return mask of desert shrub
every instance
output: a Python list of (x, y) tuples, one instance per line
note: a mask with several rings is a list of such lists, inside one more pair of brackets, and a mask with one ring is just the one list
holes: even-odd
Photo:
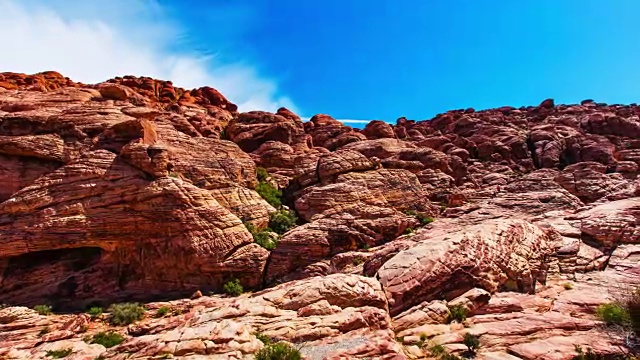
[(475, 353), (480, 346), (480, 344), (479, 337), (470, 333), (465, 333), (463, 337), (463, 344), (473, 353)]
[(226, 294), (233, 296), (237, 296), (241, 295), (244, 291), (244, 290), (238, 279), (234, 279), (224, 284), (223, 289)]
[(64, 358), (70, 355), (73, 351), (71, 348), (65, 348), (67, 349), (63, 349), (46, 351), (46, 355), (47, 357), (58, 358)]
[(303, 358), (298, 350), (289, 344), (282, 342), (271, 344), (266, 346), (257, 352), (254, 356), (256, 360), (299, 360)]
[(256, 170), (257, 176), (257, 180), (258, 178), (259, 182), (264, 182), (269, 176), (269, 174), (266, 169), (265, 169), (261, 167), (257, 167)]
[(354, 266), (358, 266), (366, 261), (362, 258), (355, 258), (352, 261), (352, 263)]
[(467, 316), (467, 309), (463, 306), (459, 305), (455, 305), (450, 307), (449, 308), (450, 313), (449, 318), (449, 322), (456, 321), (459, 323), (461, 323), (466, 320)]
[(270, 184), (266, 182), (259, 182), (256, 188), (257, 193), (266, 201), (271, 205), (276, 208), (280, 208), (282, 205), (281, 197), (282, 199), (282, 192)]
[(123, 303), (119, 304), (114, 304), (110, 306), (109, 310), (110, 314), (109, 321), (112, 325), (127, 325), (139, 320), (143, 318), (145, 309), (137, 303)]
[(256, 338), (261, 341), (264, 345), (270, 345), (272, 342), (271, 338), (266, 335), (260, 333), (256, 333), (258, 334), (255, 334)]
[(90, 343), (100, 344), (106, 348), (110, 348), (118, 345), (122, 343), (125, 339), (122, 335), (116, 332), (111, 331), (109, 332), (101, 332), (94, 335), (91, 340)]
[(171, 313), (171, 308), (167, 306), (161, 306), (156, 312), (156, 317), (163, 317), (169, 313), (170, 311)]
[(405, 235), (410, 235), (414, 234), (414, 229), (409, 227), (410, 228), (406, 228), (404, 232)]
[(446, 349), (441, 345), (439, 344), (434, 346), (429, 349), (430, 354), (435, 357), (439, 357), (445, 354), (446, 353)]
[(435, 221), (435, 219), (424, 214), (411, 210), (407, 210), (403, 213), (409, 216), (412, 216), (419, 220), (422, 225), (426, 225)]
[(435, 221), (435, 219), (431, 217), (425, 216), (420, 216), (418, 218), (422, 225), (426, 225), (431, 223)]
[(282, 209), (272, 214), (271, 213), (269, 223), (269, 228), (278, 234), (282, 235), (291, 229), (295, 227), (298, 219), (296, 215), (293, 211), (289, 210)]
[(32, 308), (39, 314), (42, 315), (48, 315), (52, 314), (52, 307), (48, 305), (37, 305)]
[(565, 290), (572, 290), (574, 288), (572, 283), (564, 283), (563, 286)]
[(596, 309), (596, 317), (608, 325), (624, 325), (630, 323), (630, 317), (628, 312), (623, 305), (616, 303), (609, 303), (600, 305)]
[(254, 225), (250, 223), (245, 223), (245, 226), (250, 233), (251, 233), (253, 237), (255, 242), (259, 245), (268, 250), (273, 250), (277, 245), (277, 240), (273, 239), (270, 233), (272, 231), (270, 228), (262, 229), (256, 229)]
[(103, 314), (103, 309), (104, 308), (95, 306), (90, 308), (85, 312), (91, 316), (91, 318), (96, 318)]

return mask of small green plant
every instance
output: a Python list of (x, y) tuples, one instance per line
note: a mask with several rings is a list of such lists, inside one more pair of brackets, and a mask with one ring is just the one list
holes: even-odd
[(58, 359), (60, 358), (64, 358), (70, 355), (73, 351), (71, 348), (65, 348), (67, 349), (53, 350), (46, 351), (46, 356)]
[(223, 289), (226, 294), (233, 296), (237, 296), (241, 295), (244, 291), (244, 290), (238, 279), (234, 279), (224, 284)]
[(414, 229), (409, 227), (410, 228), (406, 228), (404, 232), (405, 235), (410, 235), (414, 234)]
[(257, 178), (259, 182), (263, 182), (266, 181), (269, 176), (269, 174), (266, 169), (265, 169), (262, 167), (258, 167), (256, 168)]
[(270, 345), (272, 342), (271, 338), (263, 334), (259, 333), (255, 334), (256, 338), (261, 341), (264, 345)]
[(270, 184), (266, 182), (259, 182), (256, 188), (257, 193), (272, 206), (278, 209), (283, 205), (281, 200), (282, 196), (282, 192)]
[(171, 172), (167, 175), (170, 177), (175, 178), (180, 178), (180, 174), (177, 172)]
[(100, 344), (106, 348), (110, 348), (118, 345), (122, 343), (125, 339), (122, 335), (116, 332), (111, 331), (109, 332), (101, 332), (96, 334), (91, 338), (90, 343)]
[(429, 349), (430, 354), (435, 357), (439, 357), (445, 354), (446, 353), (446, 349), (441, 345), (439, 344), (434, 346)]
[(419, 220), (420, 221), (422, 225), (426, 225), (431, 223), (435, 221), (436, 220), (432, 217), (420, 217)]
[(565, 290), (572, 290), (574, 287), (572, 283), (564, 283), (563, 286)]
[(293, 211), (289, 210), (282, 209), (274, 213), (270, 214), (269, 227), (271, 229), (278, 234), (282, 235), (291, 229), (295, 227), (298, 219), (296, 215)]
[(365, 260), (362, 258), (354, 258), (352, 261), (352, 262), (354, 266), (358, 266), (363, 263), (364, 263)]
[(425, 342), (427, 339), (427, 334), (423, 333), (420, 336), (420, 341)]
[(271, 344), (267, 345), (257, 352), (254, 356), (255, 360), (298, 360), (302, 359), (301, 352), (300, 354), (299, 350), (288, 344), (283, 342), (277, 342), (279, 343)]
[(86, 313), (90, 315), (92, 319), (94, 319), (100, 316), (103, 312), (103, 308), (101, 307), (94, 306), (90, 308), (89, 308)]
[(463, 344), (468, 348), (470, 352), (474, 353), (479, 349), (480, 345), (479, 337), (470, 333), (465, 333), (463, 337)]
[(170, 311), (171, 313), (171, 308), (166, 306), (161, 306), (156, 312), (156, 317), (163, 317), (169, 313)]
[(396, 341), (401, 344), (404, 343), (404, 337), (402, 336), (398, 336), (400, 337), (396, 337)]
[(596, 317), (608, 325), (624, 325), (630, 323), (630, 317), (629, 313), (625, 307), (620, 304), (614, 303), (608, 303), (600, 305), (596, 309)]
[(467, 310), (464, 306), (460, 305), (456, 305), (449, 307), (450, 314), (449, 317), (449, 322), (455, 321), (459, 323), (461, 323), (465, 321), (466, 320), (468, 311)]
[(50, 332), (50, 330), (49, 326), (44, 326), (46, 327), (43, 327), (39, 333), (39, 336), (42, 336)]
[(106, 358), (104, 356), (100, 355), (96, 357), (95, 356), (94, 360), (106, 360)]
[(426, 225), (435, 221), (435, 219), (429, 216), (427, 216), (421, 213), (411, 210), (407, 210), (403, 212), (408, 216), (412, 216), (418, 219), (422, 225)]
[(141, 306), (137, 303), (122, 303), (120, 304), (114, 304), (110, 306), (109, 310), (110, 314), (109, 321), (112, 325), (120, 326), (121, 325), (127, 325), (142, 319), (144, 315), (145, 308)]
[(52, 307), (48, 305), (37, 305), (32, 308), (39, 314), (42, 315), (48, 315), (52, 314)]
[(268, 250), (273, 250), (277, 245), (277, 240), (272, 238), (271, 229), (268, 228), (260, 230), (256, 229), (254, 225), (250, 223), (246, 223), (244, 224), (247, 229), (252, 235), (256, 243), (264, 248)]

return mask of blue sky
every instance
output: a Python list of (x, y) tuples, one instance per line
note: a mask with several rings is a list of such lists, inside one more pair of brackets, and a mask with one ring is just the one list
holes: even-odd
[(178, 64), (152, 70), (150, 75), (171, 76), (176, 84), (199, 85), (206, 80), (248, 111), (252, 106), (274, 111), (276, 106), (286, 105), (305, 117), (324, 112), (341, 119), (380, 119), (392, 122), (403, 115), (411, 119), (425, 119), (450, 109), (472, 107), (479, 109), (508, 105), (533, 105), (550, 96), (560, 103), (574, 103), (587, 98), (610, 103), (640, 102), (640, 73), (636, 69), (640, 61), (640, 22), (635, 19), (640, 11), (640, 0), (599, 1), (591, 0), (490, 0), (484, 1), (462, 0), (434, 1), (397, 0), (325, 0), (320, 2), (283, 0), (192, 0), (186, 7), (183, 1), (136, 1), (138, 12), (132, 20), (140, 24), (133, 31), (121, 12), (112, 2), (111, 10), (85, 4), (86, 9), (79, 11), (77, 1), (19, 1), (0, 0), (0, 9), (10, 3), (32, 15), (36, 6), (52, 10), (66, 24), (84, 21), (91, 30), (96, 20), (131, 44), (127, 54), (143, 45), (142, 41), (153, 42), (149, 58), (135, 67), (121, 64), (106, 75), (129, 71), (146, 72), (157, 60), (175, 57)]

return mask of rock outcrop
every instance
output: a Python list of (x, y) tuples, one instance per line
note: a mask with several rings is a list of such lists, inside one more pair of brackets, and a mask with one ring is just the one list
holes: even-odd
[[(306, 122), (289, 110), (237, 112), (237, 107), (211, 86), (187, 91), (163, 80), (128, 75), (92, 85), (77, 83), (54, 71), (31, 75), (0, 73), (0, 305), (0, 349), (0, 359), (46, 358), (48, 351), (69, 349), (71, 359), (190, 358), (249, 359), (270, 340), (291, 342), (308, 359), (419, 359), (432, 357), (431, 348), (441, 344), (448, 353), (467, 354), (462, 340), (467, 332), (479, 337), (478, 359), (572, 360), (578, 346), (609, 357), (633, 350), (595, 315), (597, 306), (620, 299), (620, 290), (640, 287), (640, 106), (610, 105), (588, 101), (569, 106), (547, 99), (531, 107), (448, 111), (426, 122), (400, 118), (394, 125), (374, 120), (360, 131), (320, 113)], [(108, 323), (108, 315), (90, 317), (76, 310), (123, 301), (147, 302), (143, 319), (124, 327)], [(93, 334), (115, 330), (125, 340), (110, 349), (90, 341)], [(53, 305), (54, 315), (40, 314), (28, 308), (38, 304)], [(235, 297), (212, 294), (240, 289), (254, 292)], [(281, 217), (292, 211), (298, 219)]]

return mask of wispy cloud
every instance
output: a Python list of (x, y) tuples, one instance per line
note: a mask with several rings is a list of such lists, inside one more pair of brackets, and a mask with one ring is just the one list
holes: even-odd
[(217, 88), (243, 111), (256, 110), (274, 111), (281, 106), (298, 111), (291, 99), (280, 92), (276, 81), (259, 73), (256, 66), (244, 63), (223, 63), (216, 56), (216, 50), (209, 44), (207, 54), (176, 50), (175, 43), (180, 42), (187, 30), (181, 27), (158, 2), (149, 0), (72, 1), (68, 0), (0, 0), (0, 36), (3, 40), (0, 62), (0, 71), (10, 71), (32, 73), (48, 70), (55, 70), (77, 81), (93, 83), (128, 74), (171, 80), (178, 86), (192, 88), (208, 85)]

